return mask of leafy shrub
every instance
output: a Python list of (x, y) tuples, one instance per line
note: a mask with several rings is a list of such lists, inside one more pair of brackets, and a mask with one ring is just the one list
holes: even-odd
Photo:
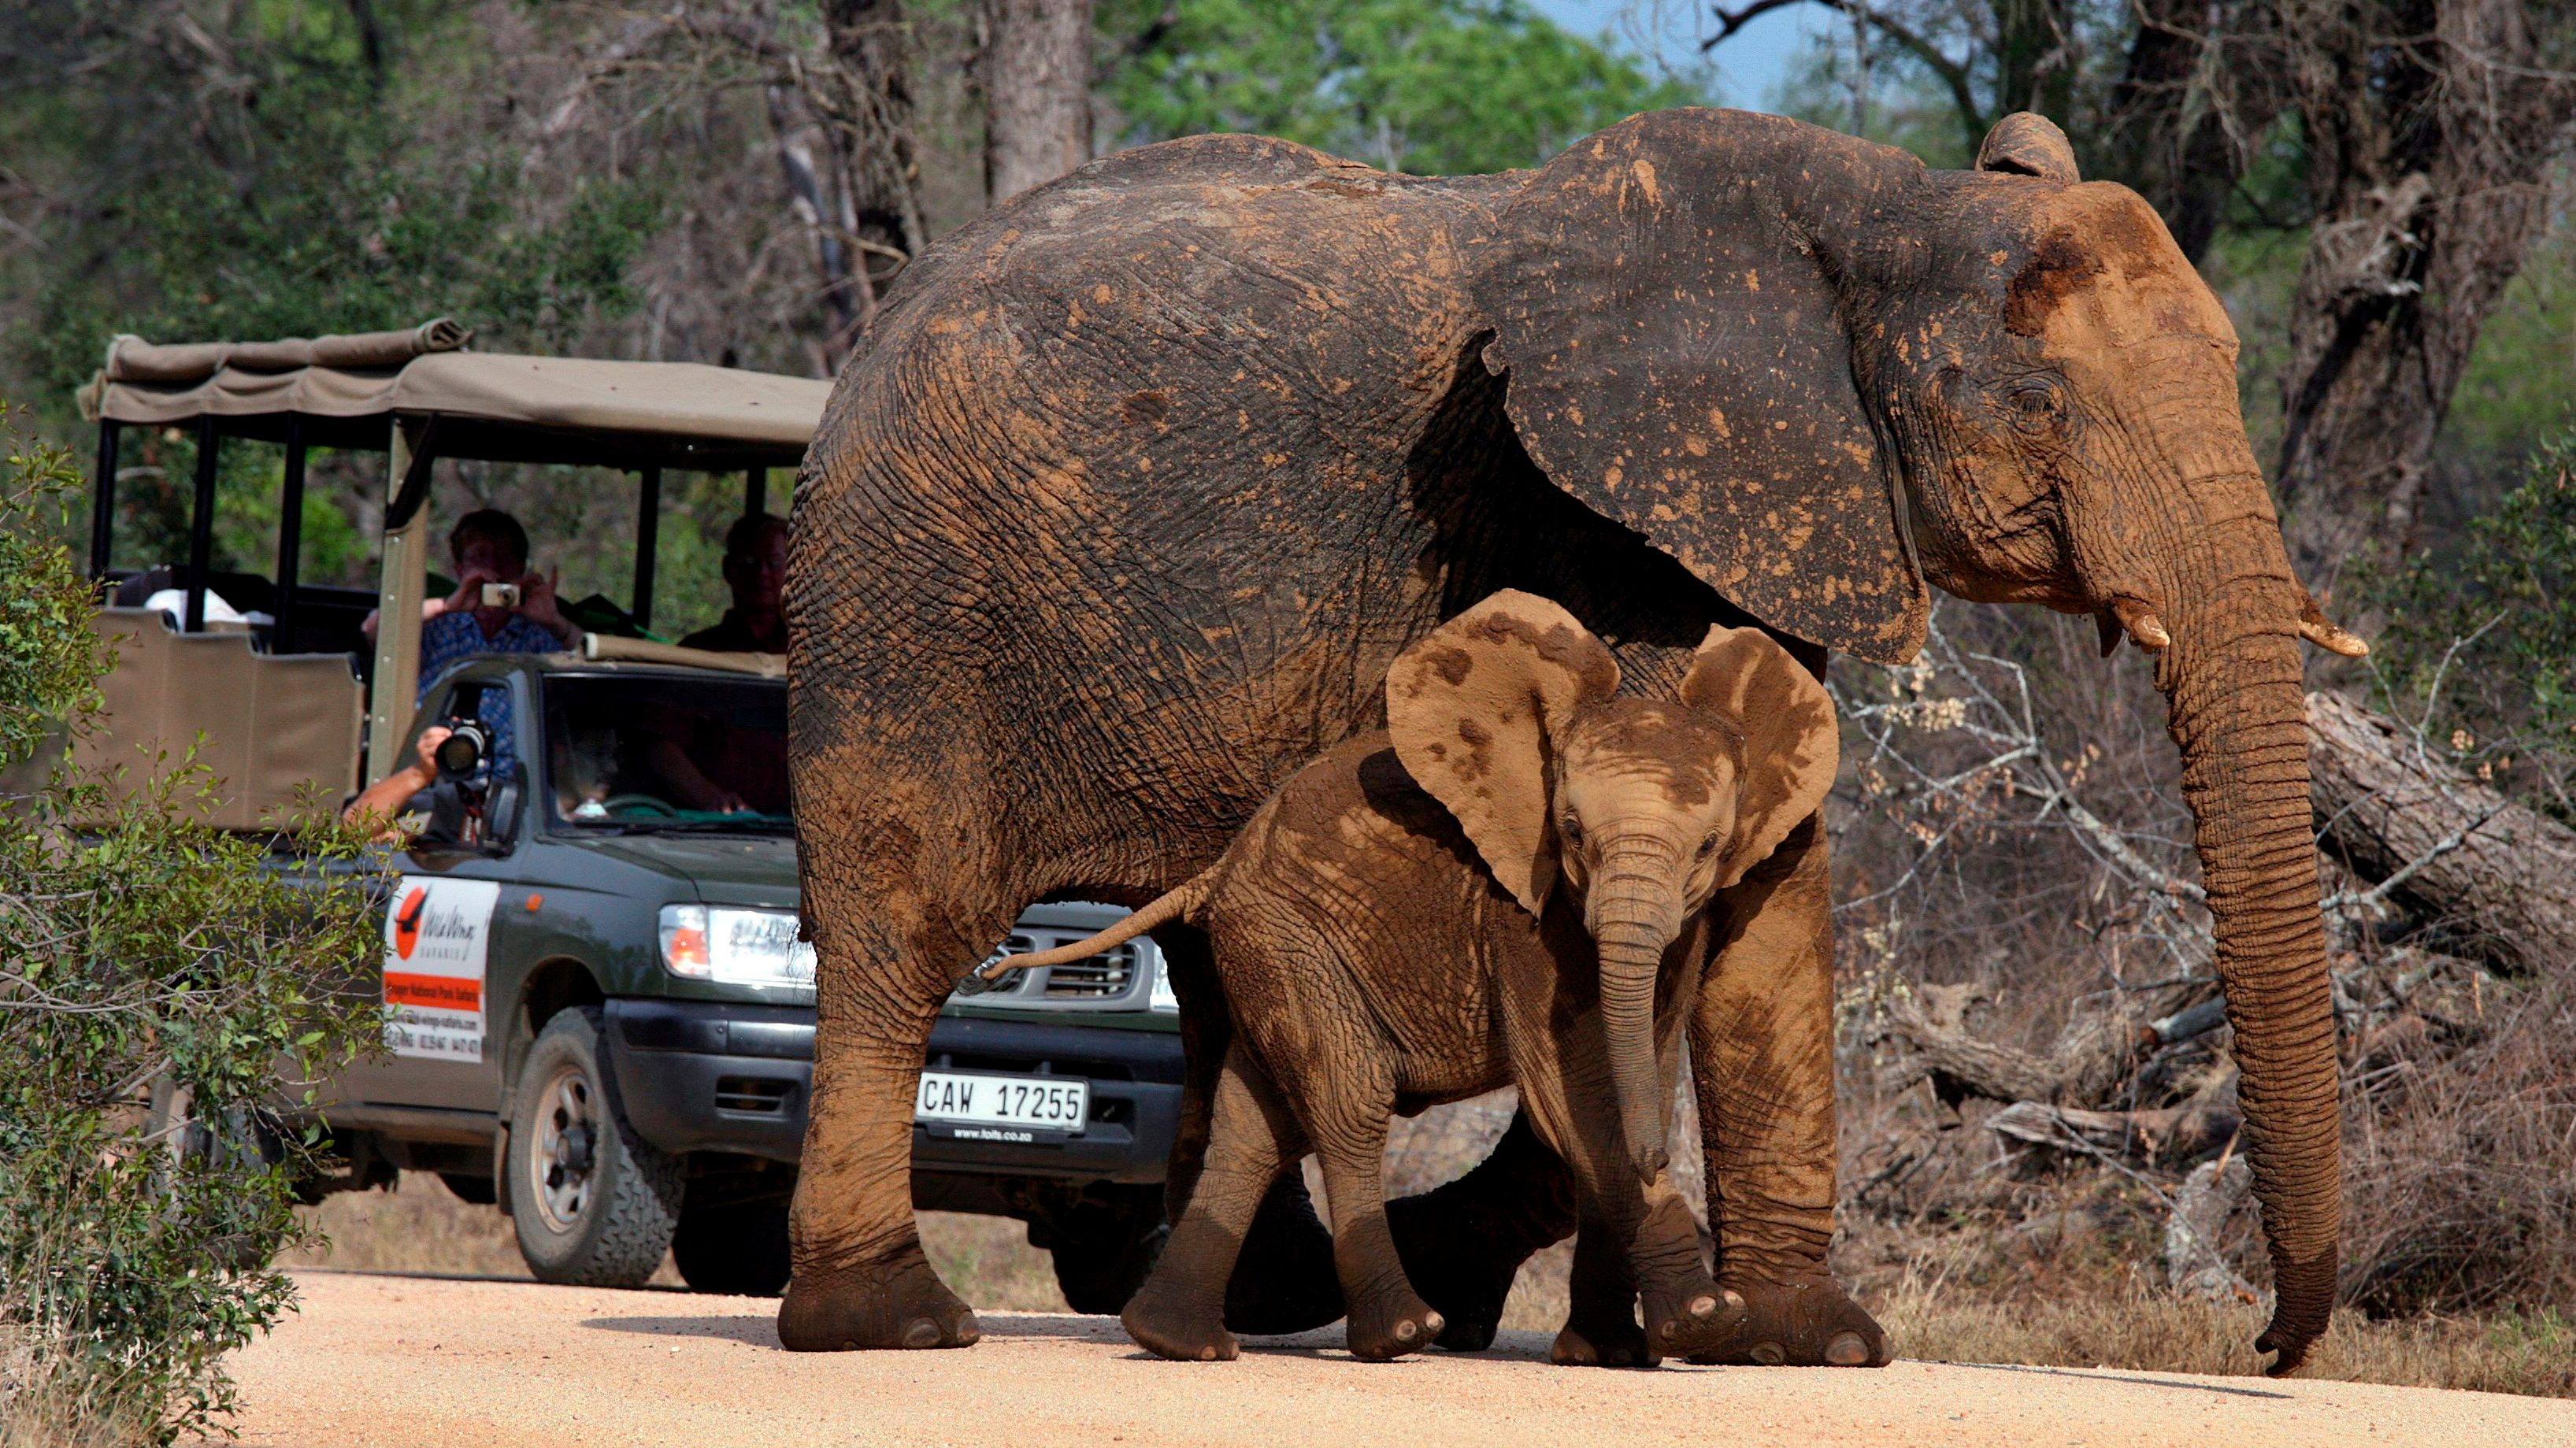
[(2455, 545), (2362, 578), (2363, 595), (2387, 620), (2373, 644), (2385, 707), (2404, 716), (2430, 712), (2458, 722), (2447, 734), (2466, 764), (2560, 818), (2576, 820), (2570, 777), (2576, 775), (2576, 431), (2544, 443), (2533, 455), (2524, 481), (2486, 514), (2470, 521)]
[[(295, 1180), (316, 1168), (314, 1143), (277, 1130), (277, 1107), (311, 1103), (316, 1082), (378, 1037), (378, 1007), (332, 987), (377, 949), (376, 876), (356, 840), (324, 812), (281, 833), (301, 865), (279, 869), (272, 839), (225, 833), (202, 823), (213, 779), (185, 760), (181, 770), (129, 796), (61, 773), (0, 811), (0, 1203), (0, 1420), (69, 1442), (162, 1441), (211, 1426), (233, 1401), (220, 1361), (290, 1307), (293, 1285), (270, 1262), (301, 1234), (293, 1210)], [(85, 583), (43, 525), (76, 481), (62, 453), (11, 435), (0, 514), (0, 765), (23, 759), (57, 716), (80, 729), (100, 670)]]

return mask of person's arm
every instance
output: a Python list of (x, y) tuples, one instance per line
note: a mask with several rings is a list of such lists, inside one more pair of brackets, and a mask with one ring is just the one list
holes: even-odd
[(445, 726), (432, 726), (422, 732), (415, 744), (415, 761), (365, 788), (343, 813), (344, 822), (354, 825), (376, 822), (373, 838), (381, 842), (402, 843), (406, 837), (393, 821), (398, 810), (416, 793), (436, 783), (435, 749), (454, 731)]

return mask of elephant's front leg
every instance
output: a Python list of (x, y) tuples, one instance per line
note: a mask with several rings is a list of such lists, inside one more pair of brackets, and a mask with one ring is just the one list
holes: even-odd
[(1725, 925), (1691, 1019), (1692, 1060), (1706, 1156), (1708, 1210), (1718, 1243), (1718, 1280), (1746, 1301), (1745, 1321), (1725, 1348), (1691, 1355), (1698, 1362), (1873, 1366), (1888, 1362), (1884, 1333), (1831, 1276), (1825, 1261), (1834, 1226), (1836, 1166), (1830, 881), (1827, 842), (1818, 817), (1804, 824), (1724, 898)]

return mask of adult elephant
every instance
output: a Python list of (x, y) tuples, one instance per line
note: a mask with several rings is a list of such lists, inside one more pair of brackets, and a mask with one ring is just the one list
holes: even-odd
[[(1277, 140), (1209, 135), (1114, 155), (997, 209), (918, 259), (838, 385), (795, 500), (790, 592), (793, 752), (808, 923), (820, 956), (815, 1084), (780, 1336), (793, 1349), (964, 1345), (977, 1328), (921, 1255), (907, 1192), (912, 1094), (933, 1017), (956, 978), (1030, 900), (1067, 894), (1141, 903), (1206, 866), (1279, 780), (1349, 733), (1381, 723), (1380, 683), (1398, 650), (1498, 587), (1556, 598), (1618, 652), (1631, 688), (1666, 689), (1711, 623), (1759, 621), (1821, 670), (1827, 650), (1901, 662), (1923, 639), (1928, 582), (1960, 596), (2087, 613), (2157, 654), (2212, 913), (2278, 1306), (2260, 1345), (2294, 1368), (2327, 1322), (2339, 1221), (2336, 1081), (2309, 812), (2298, 637), (2335, 638), (2295, 579), (2238, 411), (2231, 325), (2149, 207), (2123, 187), (2080, 183), (2062, 133), (2031, 115), (1999, 124), (1974, 172), (1931, 172), (1906, 153), (1771, 116), (1691, 109), (1632, 117), (1530, 173), (1431, 179), (1392, 176)], [(1733, 891), (1691, 1030), (1722, 1279), (1748, 1298), (1747, 1361), (1884, 1361), (1879, 1332), (1825, 1273), (1835, 1171), (1826, 842), (1812, 821)], [(1557, 1171), (1514, 1137), (1482, 1170), (1395, 1219), (1408, 1270), (1443, 1314), (1491, 1309), (1520, 1254), (1568, 1228)], [(1169, 938), (1189, 1029), (1216, 1030), (1195, 943)], [(1173, 1188), (1186, 1194), (1204, 1134), (1186, 1123)]]

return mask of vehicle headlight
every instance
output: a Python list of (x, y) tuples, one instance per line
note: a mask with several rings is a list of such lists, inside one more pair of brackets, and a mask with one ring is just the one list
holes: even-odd
[(1177, 1015), (1179, 1007), (1176, 996), (1171, 987), (1165, 955), (1158, 947), (1145, 952), (1151, 957), (1153, 975), (1149, 1004), (1150, 1011)]
[(797, 940), (799, 916), (786, 912), (677, 904), (663, 906), (658, 919), (663, 966), (675, 976), (754, 986), (811, 988), (815, 973), (815, 954), (810, 944)]

